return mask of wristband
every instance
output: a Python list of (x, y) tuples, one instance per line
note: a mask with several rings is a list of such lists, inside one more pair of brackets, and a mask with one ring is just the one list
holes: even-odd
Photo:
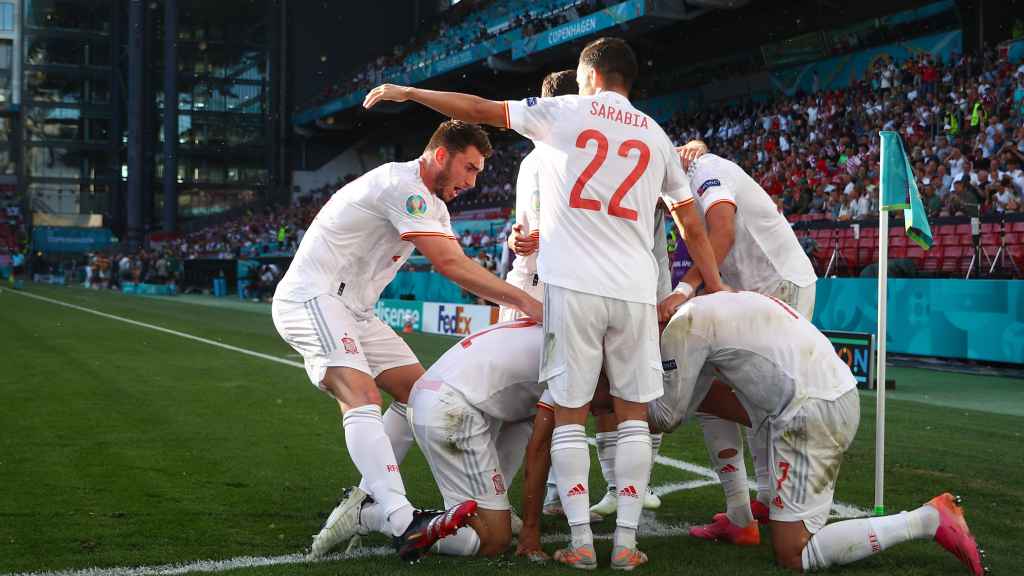
[(682, 295), (688, 299), (692, 297), (695, 291), (693, 287), (686, 282), (682, 280), (676, 287), (673, 292)]

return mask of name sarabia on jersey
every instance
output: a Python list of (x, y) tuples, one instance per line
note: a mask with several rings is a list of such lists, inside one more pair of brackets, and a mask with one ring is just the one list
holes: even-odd
[(629, 111), (618, 109), (613, 106), (595, 101), (591, 103), (591, 115), (596, 116), (612, 121), (640, 128), (648, 128), (648, 119), (645, 115)]

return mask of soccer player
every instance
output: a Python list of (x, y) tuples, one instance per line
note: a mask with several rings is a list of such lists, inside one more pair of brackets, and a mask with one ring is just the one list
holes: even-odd
[[(750, 427), (767, 428), (772, 471), (770, 522), (776, 563), (797, 571), (812, 571), (852, 562), (912, 539), (933, 539), (961, 560), (976, 576), (983, 575), (980, 555), (957, 501), (949, 494), (940, 495), (913, 511), (887, 516), (843, 521), (827, 525), (842, 457), (852, 442), (859, 424), (860, 408), (856, 382), (847, 365), (835, 353), (830, 341), (796, 310), (776, 298), (751, 292), (720, 293), (691, 299), (677, 311), (662, 334), (662, 354), (667, 365), (665, 395), (650, 404), (650, 420), (657, 429), (670, 432), (699, 409)], [(733, 390), (714, 379), (718, 372)]]
[[(404, 407), (412, 385), (424, 371), (407, 344), (392, 329), (372, 314), (375, 301), (415, 248), (428, 258), (439, 272), (474, 293), (488, 299), (516, 307), (535, 319), (542, 317), (541, 304), (521, 290), (503, 282), (465, 256), (452, 232), (446, 203), (473, 185), (492, 149), (486, 134), (480, 127), (455, 120), (441, 123), (418, 160), (384, 164), (338, 190), (319, 212), (303, 238), (290, 267), (275, 291), (272, 309), (274, 324), (282, 338), (303, 356), (307, 375), (313, 384), (337, 399), (343, 414), (342, 422), (349, 455), (363, 476), (361, 486), (335, 510), (313, 542), (312, 555), (318, 556), (353, 534), (354, 526), (350, 509), (369, 493), (383, 508), (401, 558), (414, 559), (432, 543), (463, 525), (476, 504), (469, 501), (441, 515), (417, 512), (408, 501), (398, 465), (413, 442)], [(396, 401), (382, 418), (380, 389), (390, 393)]]
[[(705, 221), (723, 280), (733, 288), (771, 295), (788, 304), (809, 320), (813, 315), (816, 276), (812, 264), (801, 247), (791, 227), (759, 184), (734, 163), (714, 154), (705, 154), (693, 161), (680, 150), (682, 162), (696, 188), (695, 198)], [(761, 542), (755, 519), (767, 523), (770, 485), (766, 429), (748, 430), (748, 446), (753, 457), (758, 487), (757, 499), (751, 503), (739, 425), (701, 412), (698, 416), (712, 463), (726, 495), (727, 512), (715, 516), (712, 524), (690, 528), (690, 534), (695, 537), (749, 545)], [(659, 305), (660, 321), (667, 321), (681, 304), (695, 292), (701, 281), (700, 270), (690, 269), (672, 294)]]
[[(535, 148), (523, 158), (520, 165), (516, 186), (515, 210), (516, 223), (507, 241), (509, 248), (517, 255), (506, 278), (506, 281), (538, 299), (543, 298), (543, 285), (537, 272), (537, 249), (539, 245), (540, 175), (541, 149)], [(573, 94), (578, 90), (574, 71), (567, 70), (548, 74), (542, 81), (541, 96), (545, 98)], [(521, 314), (518, 309), (502, 306), (499, 312), (499, 320), (505, 321), (519, 318)]]
[[(512, 536), (512, 516), (507, 490), (521, 465), (533, 418), (544, 389), (539, 377), (540, 356), (543, 343), (542, 329), (533, 320), (521, 319), (494, 325), (465, 338), (450, 348), (415, 384), (410, 395), (409, 414), (415, 437), (437, 483), (446, 506), (455, 506), (466, 499), (478, 502), (476, 514), (465, 528), (437, 543), (436, 551), (445, 554), (463, 556), (479, 555), (491, 556), (503, 553), (509, 546)], [(370, 498), (361, 503), (358, 529), (361, 534), (386, 529), (381, 506)]]
[(533, 140), (543, 151), (542, 180), (552, 185), (541, 188), (539, 274), (545, 283), (544, 347), (540, 372), (555, 401), (556, 427), (550, 447), (561, 499), (573, 536), (568, 548), (557, 551), (554, 559), (576, 568), (591, 569), (597, 566), (590, 523), (588, 480), (590, 461), (584, 426), (602, 365), (607, 373), (619, 423), (615, 474), (619, 497), (612, 561), (613, 568), (630, 569), (648, 561), (636, 545), (636, 529), (649, 479), (652, 460), (646, 403), (662, 394), (656, 306), (656, 265), (652, 253), (655, 203), (664, 197), (679, 225), (685, 228), (690, 251), (710, 294), (723, 288), (715, 260), (688, 184), (668, 136), (654, 120), (634, 108), (627, 97), (639, 70), (634, 52), (622, 39), (602, 38), (589, 43), (581, 52), (577, 69), (579, 95), (497, 102), (469, 95), (382, 84), (369, 92), (363, 104), (367, 109), (382, 101), (415, 101), (456, 119), (510, 128)]

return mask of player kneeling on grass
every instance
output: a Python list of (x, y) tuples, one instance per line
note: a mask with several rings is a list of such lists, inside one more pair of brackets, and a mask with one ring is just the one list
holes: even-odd
[[(835, 353), (830, 341), (802, 316), (780, 300), (752, 292), (718, 293), (689, 300), (677, 311), (662, 334), (662, 354), (666, 367), (664, 396), (649, 404), (649, 419), (654, 427), (669, 432), (699, 410), (750, 427), (767, 427), (773, 475), (770, 521), (776, 562), (795, 571), (810, 571), (853, 562), (910, 539), (934, 539), (978, 576), (984, 575), (979, 552), (956, 499), (947, 492), (914, 510), (890, 516), (842, 521), (827, 525), (841, 460), (858, 430), (860, 411), (856, 382), (847, 365)], [(732, 385), (732, 390), (714, 379), (716, 372)], [(720, 513), (715, 522), (729, 521)], [(748, 528), (758, 529), (755, 520)]]
[[(466, 337), (446, 352), (415, 384), (410, 395), (408, 415), (416, 438), (440, 490), (446, 507), (474, 499), (478, 506), (467, 527), (437, 543), (433, 550), (439, 553), (460, 556), (501, 554), (509, 547), (513, 534), (513, 515), (506, 491), (520, 467), (531, 430), (531, 424), (544, 388), (539, 381), (540, 354), (543, 341), (542, 329), (533, 320), (523, 319), (498, 324)], [(368, 497), (360, 507), (358, 529), (360, 533), (386, 532), (387, 527), (382, 506)]]

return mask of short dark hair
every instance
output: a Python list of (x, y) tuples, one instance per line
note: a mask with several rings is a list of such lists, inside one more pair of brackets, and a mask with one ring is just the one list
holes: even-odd
[(441, 123), (430, 138), (425, 151), (430, 152), (443, 147), (452, 154), (462, 152), (471, 146), (476, 148), (486, 159), (491, 156), (493, 149), (486, 132), (478, 125), (457, 120), (448, 120)]
[(619, 82), (625, 89), (630, 90), (638, 74), (638, 66), (636, 56), (630, 46), (622, 38), (603, 37), (586, 44), (580, 55), (579, 62), (592, 68), (613, 82)]
[(553, 72), (545, 76), (542, 83), (541, 97), (551, 97), (574, 94), (578, 93), (578, 85), (576, 79), (576, 72), (573, 70), (562, 70), (564, 71)]

